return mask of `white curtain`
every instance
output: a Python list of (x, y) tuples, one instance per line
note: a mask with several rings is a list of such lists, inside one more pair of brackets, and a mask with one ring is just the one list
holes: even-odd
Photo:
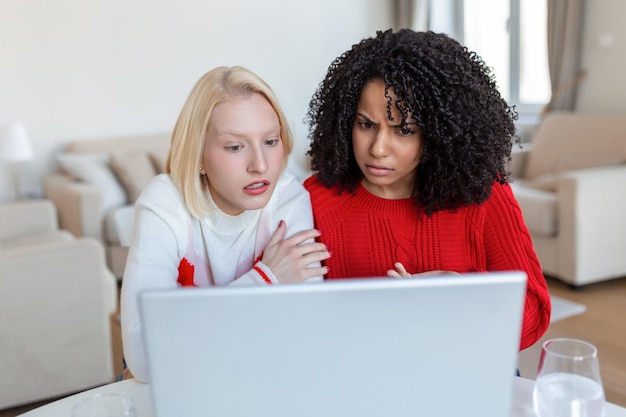
[(547, 21), (548, 60), (550, 77), (552, 88), (552, 96), (550, 101), (544, 109), (544, 114), (551, 111), (570, 111), (575, 109), (578, 86), (587, 73), (581, 68), (583, 18), (585, 0), (547, 0)]

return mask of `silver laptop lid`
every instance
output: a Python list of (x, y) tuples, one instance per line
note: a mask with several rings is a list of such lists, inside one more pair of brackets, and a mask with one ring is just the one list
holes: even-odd
[(524, 273), (512, 272), (415, 279), (379, 279), (331, 281), (322, 283), (257, 287), (186, 289), (143, 292), (140, 297), (156, 417), (226, 416), (231, 417), (301, 417), (460, 416), (500, 417), (510, 414), (513, 381), (519, 345), (526, 277)]

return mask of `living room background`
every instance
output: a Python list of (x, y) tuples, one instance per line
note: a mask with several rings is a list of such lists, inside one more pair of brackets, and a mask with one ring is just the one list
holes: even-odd
[[(261, 75), (274, 88), (288, 115), (297, 140), (293, 158), (299, 163), (305, 163), (307, 129), (303, 122), (308, 102), (331, 61), (340, 53), (359, 40), (392, 25), (388, 3), (375, 0), (320, 0), (313, 2), (286, 0), (267, 0), (263, 2), (248, 0), (134, 0), (130, 2), (106, 0), (56, 0), (3, 0), (0, 4), (0, 53), (0, 126), (19, 120), (26, 124), (35, 152), (35, 160), (20, 164), (20, 181), (23, 194), (42, 195), (42, 176), (57, 169), (56, 154), (67, 142), (170, 131), (188, 91), (200, 74), (217, 65), (244, 65)], [(583, 48), (583, 66), (589, 74), (580, 87), (577, 110), (585, 112), (626, 113), (626, 84), (622, 80), (626, 59), (626, 29), (619, 19), (626, 11), (626, 3), (613, 0), (587, 1)], [(0, 167), (0, 202), (10, 201), (13, 197), (9, 166), (3, 163)]]

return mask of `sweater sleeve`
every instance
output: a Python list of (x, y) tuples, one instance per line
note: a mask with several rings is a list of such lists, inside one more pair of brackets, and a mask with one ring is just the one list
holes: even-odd
[(123, 280), (121, 295), (121, 321), (124, 358), (129, 369), (139, 381), (147, 383), (150, 379), (143, 340), (142, 327), (139, 304), (139, 292), (148, 289), (161, 289), (178, 288), (177, 282), (179, 262), (179, 246), (171, 225), (162, 217), (145, 205), (138, 203), (136, 207), (136, 223), (133, 241), (130, 248)]
[(524, 308), (520, 351), (534, 344), (546, 331), (549, 325), (551, 309), (550, 297), (545, 279), (539, 262), (533, 247), (531, 238), (522, 216), (521, 210), (512, 193), (510, 186), (496, 183), (493, 188), (492, 195), (486, 203), (486, 214), (484, 236), (484, 242), (486, 253), (487, 269), (493, 271), (518, 270), (524, 271), (527, 275), (527, 287)]
[[(279, 220), (284, 220), (287, 225), (287, 230), (286, 237), (289, 237), (296, 233), (301, 231), (313, 229), (314, 225), (311, 202), (309, 194), (300, 183), (294, 184), (295, 189), (293, 196), (289, 197), (288, 202), (281, 204), (278, 217), (276, 217), (277, 222), (276, 227)], [(308, 279), (306, 282), (323, 282), (323, 276), (317, 276)], [(316, 262), (307, 266), (311, 267), (319, 267), (322, 263)], [(302, 243), (309, 243), (314, 241), (312, 238)], [(276, 230), (275, 227), (272, 232)]]

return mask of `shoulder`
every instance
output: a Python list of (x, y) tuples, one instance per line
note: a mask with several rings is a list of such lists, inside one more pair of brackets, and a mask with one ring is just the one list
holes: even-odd
[(511, 186), (508, 182), (503, 184), (496, 181), (492, 186), (491, 194), (487, 200), (486, 199), (486, 204), (491, 205), (512, 205), (516, 207), (518, 206), (517, 200), (515, 198), (513, 194)]
[(160, 216), (166, 218), (184, 218), (190, 216), (185, 204), (182, 196), (178, 189), (168, 174), (160, 174), (153, 178), (143, 191), (138, 199), (136, 203), (136, 207), (139, 211), (146, 209), (154, 212)]
[(279, 180), (272, 196), (272, 200), (276, 205), (280, 206), (301, 200), (308, 200), (308, 193), (302, 184), (291, 174), (287, 172), (284, 172), (279, 179)]
[(312, 175), (303, 182), (304, 186), (311, 196), (311, 200), (326, 199), (332, 197), (330, 196), (337, 197), (340, 195), (338, 188), (336, 187), (329, 188), (322, 184), (319, 179), (317, 175)]
[(500, 228), (505, 224), (511, 223), (520, 224), (524, 222), (520, 207), (513, 194), (511, 187), (509, 183), (502, 184), (496, 181), (492, 186), (491, 194), (486, 201), (479, 205), (468, 208), (470, 216), (479, 218), (482, 224), (487, 223), (498, 224)]
[(310, 192), (312, 190), (316, 190), (322, 188), (327, 188), (323, 186), (319, 180), (317, 175), (315, 174), (309, 177), (305, 180), (303, 184), (306, 189)]
[(137, 202), (150, 201), (164, 197), (176, 197), (182, 201), (182, 198), (177, 188), (168, 174), (159, 174), (152, 179), (142, 192)]
[(363, 203), (360, 199), (356, 198), (356, 194), (347, 191), (341, 192), (339, 186), (331, 187), (327, 187), (321, 183), (315, 174), (304, 181), (304, 186), (309, 193), (312, 207), (316, 218), (323, 216), (333, 216), (338, 212), (342, 212), (346, 210), (356, 208)]

